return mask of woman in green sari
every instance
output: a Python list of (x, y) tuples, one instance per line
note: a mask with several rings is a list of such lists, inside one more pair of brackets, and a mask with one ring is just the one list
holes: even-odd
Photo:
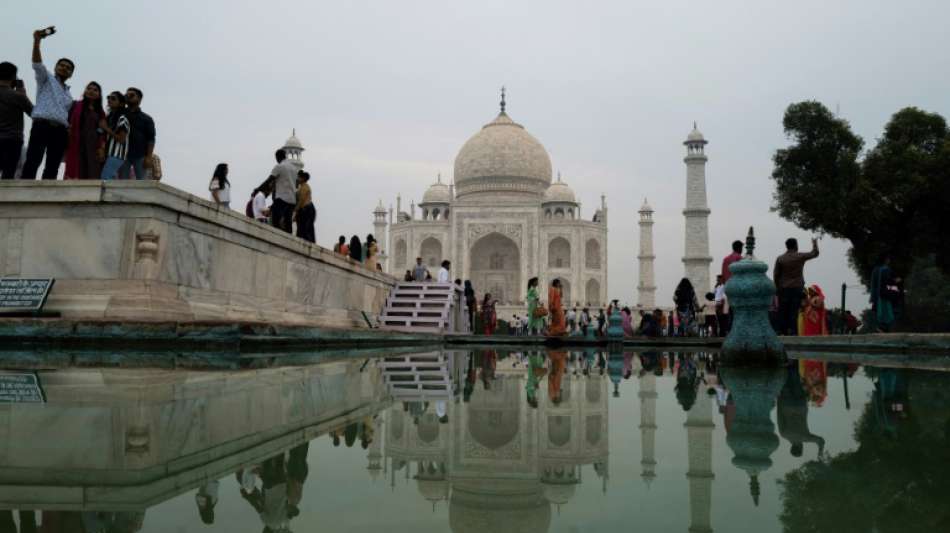
[(528, 282), (527, 294), (528, 310), (528, 335), (540, 333), (543, 326), (543, 317), (536, 316), (536, 311), (540, 304), (538, 287), (539, 281), (537, 277), (533, 277)]

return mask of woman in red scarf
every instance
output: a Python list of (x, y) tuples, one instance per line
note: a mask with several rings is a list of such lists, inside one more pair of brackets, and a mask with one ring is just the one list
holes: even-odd
[(102, 106), (101, 86), (93, 80), (86, 86), (82, 100), (74, 102), (70, 111), (68, 141), (65, 157), (65, 166), (64, 179), (100, 179), (102, 166), (106, 155), (98, 153), (104, 146), (105, 113)]
[(551, 315), (551, 323), (548, 330), (548, 336), (560, 336), (566, 334), (566, 320), (562, 302), (562, 291), (560, 279), (555, 279), (549, 289), (549, 311)]
[(813, 284), (806, 289), (801, 311), (799, 315), (799, 325), (798, 332), (800, 336), (813, 336), (828, 335), (827, 318), (827, 311), (825, 307), (825, 298), (823, 293), (819, 286)]

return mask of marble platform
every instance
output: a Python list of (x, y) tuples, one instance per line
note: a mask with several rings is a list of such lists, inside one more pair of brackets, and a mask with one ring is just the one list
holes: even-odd
[(304, 324), (337, 327), (366, 327), (361, 311), (373, 317), (380, 311), (395, 279), (247, 217), (242, 213), (228, 209), (155, 181), (0, 181), (0, 275), (7, 277), (52, 277), (57, 279), (45, 308), (66, 318), (96, 318), (126, 320), (173, 321), (217, 320)]

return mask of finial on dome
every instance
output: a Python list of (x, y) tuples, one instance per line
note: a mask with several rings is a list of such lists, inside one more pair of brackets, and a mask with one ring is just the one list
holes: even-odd
[(441, 183), (441, 173), (440, 171), (437, 175), (437, 183)]
[(559, 170), (557, 173), (557, 181), (559, 184), (562, 180), (561, 179), (561, 173)]
[(295, 128), (292, 128), (292, 136), (295, 136)]
[(693, 130), (698, 129), (697, 124), (697, 123), (694, 119), (694, 128), (692, 129), (695, 129)]
[(505, 113), (506, 103), (505, 97), (506, 95), (506, 90), (505, 86), (501, 86), (501, 98), (500, 105), (501, 113)]

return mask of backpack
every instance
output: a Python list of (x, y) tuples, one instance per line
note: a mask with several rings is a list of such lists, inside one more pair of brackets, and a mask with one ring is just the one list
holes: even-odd
[(253, 219), (254, 218), (253, 207), (253, 198), (249, 199), (246, 205), (245, 212), (246, 216)]

